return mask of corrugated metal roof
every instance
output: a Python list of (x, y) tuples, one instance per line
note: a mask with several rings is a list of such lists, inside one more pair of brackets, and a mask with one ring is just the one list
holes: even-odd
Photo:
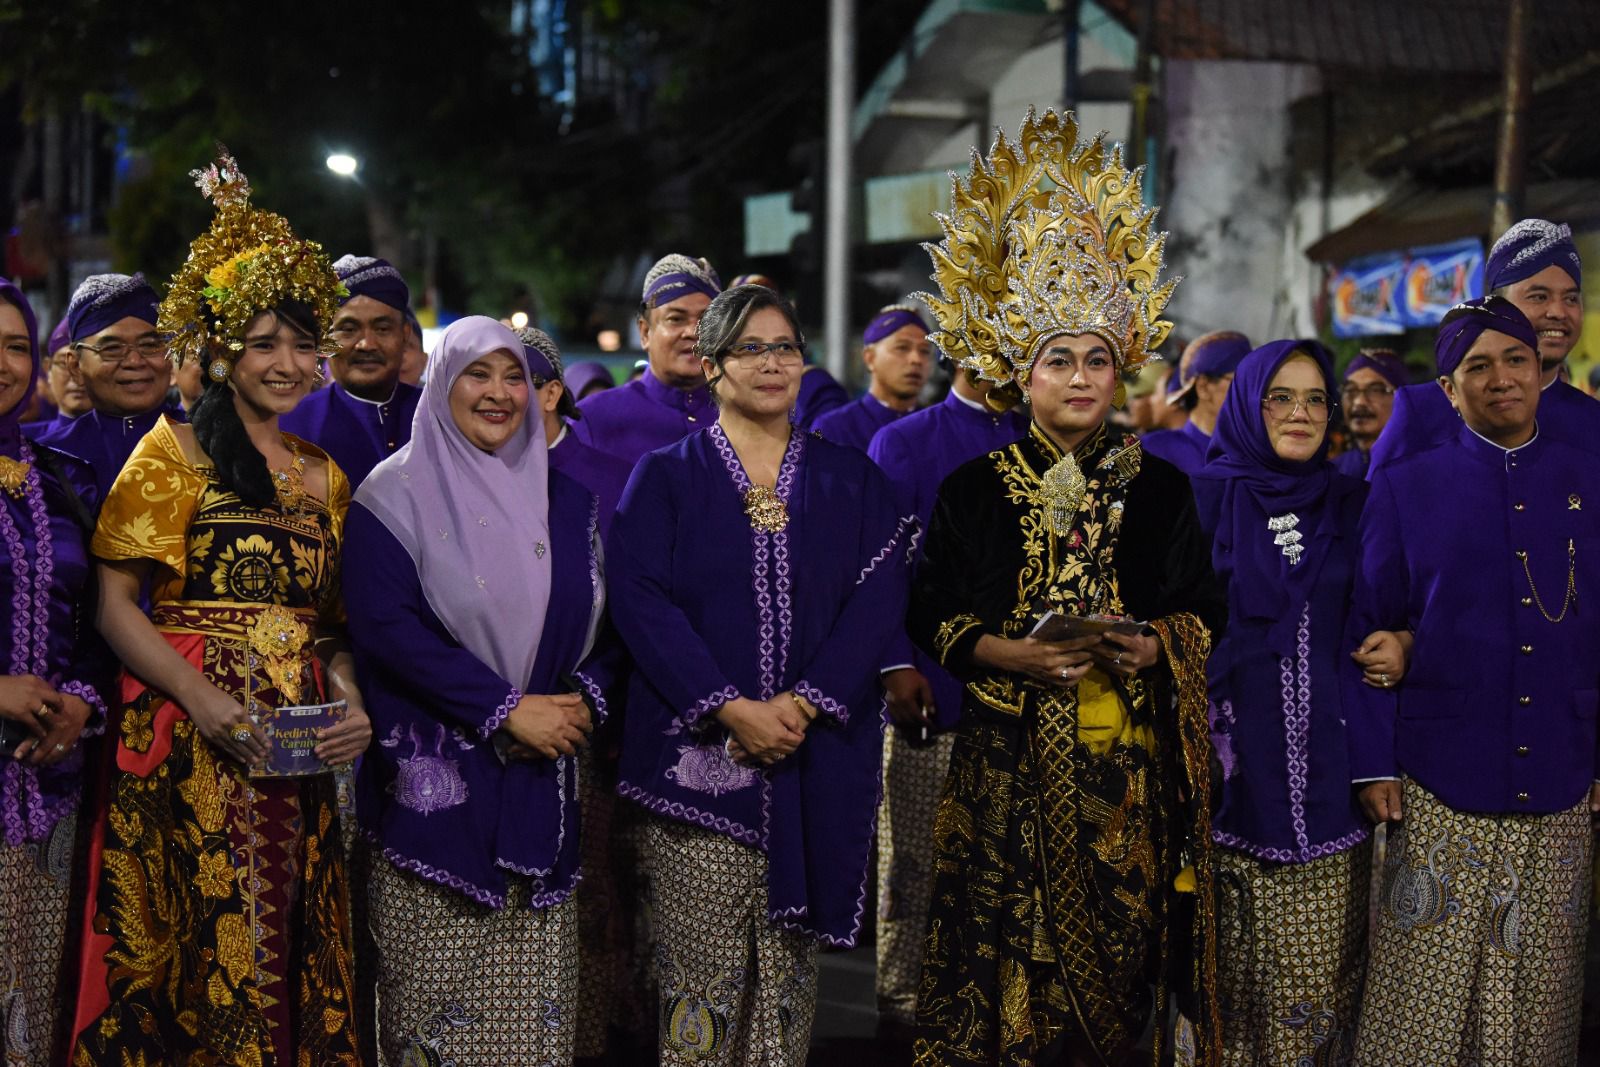
[[(1507, 27), (1508, 0), (1160, 0), (1155, 0), (1154, 51), (1167, 59), (1244, 59), (1310, 63), (1326, 68), (1423, 73), (1496, 73), (1502, 68)], [(1538, 0), (1530, 5), (1530, 47), (1535, 65), (1563, 64), (1600, 44), (1600, 4), (1592, 0)], [(1098, 0), (1101, 6), (1136, 33), (1146, 0)]]

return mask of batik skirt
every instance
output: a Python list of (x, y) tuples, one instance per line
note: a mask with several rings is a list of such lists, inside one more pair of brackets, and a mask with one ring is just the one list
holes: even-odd
[(375, 853), (370, 858), (369, 908), (379, 957), (378, 984), (379, 1043), (385, 1062), (393, 1067), (428, 1067), (447, 1063), (460, 1067), (562, 1067), (572, 1062), (578, 976), (577, 906), (571, 899), (543, 909), (529, 909), (530, 881), (508, 874), (506, 906), (497, 910), (398, 868)]
[(884, 744), (883, 796), (879, 813), (878, 854), (878, 906), (876, 928), (876, 993), (879, 1014), (908, 1026), (913, 1024), (927, 927), (927, 914), (932, 894), (933, 825), (954, 742), (953, 732), (938, 736), (926, 744), (912, 744), (901, 730), (889, 729)]
[(659, 989), (660, 1063), (664, 1067), (742, 1067), (748, 1063), (771, 1067), (804, 1067), (816, 1005), (816, 941), (808, 935), (780, 930), (768, 921), (767, 860), (762, 852), (711, 831), (652, 815), (646, 830), (651, 859), (652, 910), (657, 940), (657, 976)]
[[(83, 934), (82, 978), (74, 1024), (76, 1065), (201, 1062), (256, 1067), (359, 1065), (346, 863), (333, 774), (293, 778), (254, 778), (207, 742), (177, 703), (125, 675), (105, 805), (92, 826), (88, 860), (89, 915)], [(166, 641), (214, 684), (240, 701), (273, 706), (292, 703), (250, 671), (246, 634), (264, 609), (251, 605), (158, 604), (157, 621)], [(308, 663), (307, 671), (320, 692), (320, 677)]]
[(1567, 810), (1549, 814), (1473, 814), (1453, 810), (1412, 780), (1403, 784), (1404, 820), (1390, 829), (1377, 928), (1361, 1012), (1355, 1062), (1363, 1067), (1434, 1067), (1441, 1064), (1471, 1064), (1478, 1067), (1574, 1064), (1577, 1053), (1593, 835), (1586, 800)]
[[(1314, 1064), (1318, 1067), (1346, 1067), (1351, 1060), (1366, 963), (1368, 902), (1371, 877), (1369, 841), (1304, 864), (1270, 863), (1229, 848), (1214, 849), (1219, 925), (1218, 971), (1223, 1033), (1223, 1063), (1229, 1067), (1277, 1067), (1282, 1064)], [(1179, 1065), (1186, 1063), (1179, 1040)]]
[(78, 812), (74, 808), (61, 816), (44, 842), (0, 846), (0, 950), (0, 1060), (4, 1067), (42, 1067), (59, 1062), (62, 1031), (70, 1015), (70, 1006), (62, 1003), (63, 971), (69, 965), (62, 955), (68, 940), (68, 916), (74, 833)]

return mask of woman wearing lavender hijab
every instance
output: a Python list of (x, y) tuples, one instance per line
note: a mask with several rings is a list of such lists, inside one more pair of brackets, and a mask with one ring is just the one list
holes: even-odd
[(378, 466), (362, 485), (350, 513), (344, 571), (350, 628), (375, 736), (358, 778), (358, 811), (374, 850), (369, 902), (378, 954), (379, 1045), (388, 1063), (561, 1064), (571, 1062), (577, 974), (576, 916), (571, 898), (578, 867), (576, 752), (591, 727), (591, 708), (605, 712), (598, 690), (577, 670), (589, 650), (603, 603), (593, 496), (547, 466), (543, 425), (529, 414), (530, 375), (522, 343), (507, 327), (479, 315), (456, 321), (443, 333), (429, 360), (410, 443)]
[(719, 294), (700, 321), (697, 350), (720, 412), (716, 424), (641, 458), (630, 479), (608, 537), (613, 617), (634, 661), (619, 773), (619, 792), (652, 813), (647, 829), (658, 978), (661, 1064), (801, 1066), (805, 1059), (816, 1001), (816, 945), (853, 946), (865, 912), (868, 847), (878, 798), (883, 708), (877, 677), (884, 647), (903, 624), (914, 519), (897, 520), (887, 479), (862, 452), (810, 435), (790, 423), (802, 375), (804, 343), (792, 307), (765, 287), (746, 284)]

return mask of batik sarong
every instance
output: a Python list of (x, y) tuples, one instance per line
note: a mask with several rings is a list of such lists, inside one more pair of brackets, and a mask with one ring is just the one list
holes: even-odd
[(43, 1067), (60, 1061), (60, 1043), (69, 1013), (60, 995), (68, 928), (67, 921), (76, 811), (68, 811), (57, 821), (47, 840), (40, 844), (0, 845), (0, 951), (0, 1061), (7, 1067)]
[(776, 929), (767, 918), (767, 859), (762, 853), (718, 833), (653, 816), (645, 828), (651, 859), (652, 912), (655, 925), (659, 993), (660, 1063), (665, 1067), (740, 1067), (752, 1063), (769, 1067), (804, 1067), (816, 1003), (816, 941), (810, 936)]
[(933, 825), (954, 742), (954, 733), (940, 735), (927, 744), (912, 744), (898, 728), (887, 731), (884, 748), (883, 795), (879, 815), (878, 854), (878, 906), (876, 928), (876, 992), (879, 1015), (897, 1022), (913, 1026), (932, 888)]
[(396, 1067), (449, 1063), (459, 1067), (562, 1067), (572, 1062), (578, 973), (576, 904), (571, 900), (541, 910), (528, 909), (529, 881), (508, 874), (506, 908), (495, 909), (477, 903), (457, 892), (398, 869), (379, 855), (371, 856), (370, 913), (379, 954), (378, 985), (379, 1043), (385, 1062)]
[(1355, 1062), (1363, 1067), (1436, 1067), (1443, 1064), (1500, 1067), (1573, 1064), (1577, 1054), (1592, 845), (1587, 799), (1566, 811), (1535, 815), (1466, 813), (1452, 810), (1415, 782), (1403, 784), (1403, 821), (1390, 829), (1379, 916), (1361, 1014)]
[(1228, 848), (1215, 849), (1218, 925), (1218, 970), (1224, 1046), (1223, 1063), (1229, 1067), (1276, 1067), (1287, 1064), (1345, 1067), (1350, 1063), (1366, 962), (1370, 845), (1366, 843), (1305, 864), (1270, 863)]

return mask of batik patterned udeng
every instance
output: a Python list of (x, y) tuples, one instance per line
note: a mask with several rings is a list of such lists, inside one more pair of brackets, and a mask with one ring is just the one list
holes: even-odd
[(1437, 1064), (1473, 1064), (1477, 1067), (1572, 1064), (1577, 1057), (1588, 896), (1593, 848), (1587, 800), (1566, 811), (1540, 815), (1474, 814), (1452, 810), (1415, 782), (1403, 782), (1405, 820), (1390, 829), (1368, 985), (1362, 1003), (1356, 1063), (1362, 1067), (1430, 1067)]

